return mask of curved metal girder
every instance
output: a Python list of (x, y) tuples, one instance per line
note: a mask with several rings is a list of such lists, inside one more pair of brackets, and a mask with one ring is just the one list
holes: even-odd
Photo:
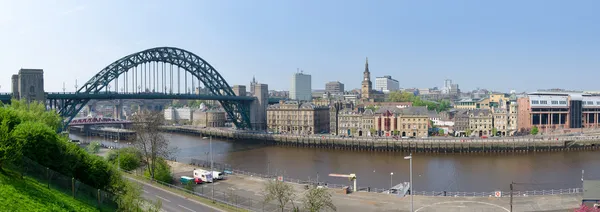
[[(131, 54), (120, 59), (112, 63), (92, 77), (92, 78), (76, 91), (77, 93), (94, 94), (101, 93), (103, 88), (122, 74), (127, 72), (132, 68), (148, 62), (161, 62), (171, 64), (179, 67), (190, 73), (200, 81), (209, 89), (212, 95), (219, 96), (236, 96), (232, 89), (220, 74), (207, 62), (198, 56), (192, 53), (182, 49), (171, 47), (158, 47)], [(218, 100), (224, 108), (228, 115), (233, 118), (233, 123), (237, 128), (246, 129), (251, 128), (248, 104), (244, 104), (240, 101), (224, 100)], [(65, 101), (65, 105), (60, 109), (59, 113), (67, 118), (66, 126), (77, 114), (90, 99), (70, 99)]]

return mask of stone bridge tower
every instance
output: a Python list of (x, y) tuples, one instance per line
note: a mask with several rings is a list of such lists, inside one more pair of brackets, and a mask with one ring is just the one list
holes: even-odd
[(29, 102), (32, 101), (36, 101), (44, 103), (46, 99), (44, 88), (43, 69), (20, 69), (17, 75), (12, 75), (12, 88), (13, 96), (17, 99), (25, 99)]

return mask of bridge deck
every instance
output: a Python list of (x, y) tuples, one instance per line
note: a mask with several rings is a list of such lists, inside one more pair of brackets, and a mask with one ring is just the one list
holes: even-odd
[(253, 101), (256, 97), (244, 96), (217, 96), (213, 95), (191, 94), (175, 94), (153, 93), (122, 93), (104, 92), (102, 93), (47, 93), (47, 99), (96, 99), (100, 100), (127, 99), (178, 99), (201, 100), (218, 100), (241, 101)]

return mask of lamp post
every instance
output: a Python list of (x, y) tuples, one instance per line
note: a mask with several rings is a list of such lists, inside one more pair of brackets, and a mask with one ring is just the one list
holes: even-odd
[[(211, 185), (212, 189), (211, 188), (212, 192), (211, 192), (213, 203), (214, 201), (214, 176), (212, 176), (214, 173), (213, 168), (213, 162), (212, 145), (212, 136), (209, 136), (208, 139), (209, 139), (209, 143), (210, 159), (210, 164), (211, 168), (210, 172), (212, 179)], [(203, 137), (203, 139), (206, 139), (208, 137)]]
[(390, 175), (390, 192), (391, 194), (391, 189), (393, 186), (393, 174), (395, 173), (391, 172)]
[[(117, 154), (118, 156), (117, 155), (118, 166), (118, 170), (120, 170), (120, 153), (118, 148), (116, 148)], [(116, 146), (116, 145), (118, 142), (118, 140), (113, 141), (115, 142), (115, 148)]]
[(409, 160), (410, 166), (410, 187), (411, 205), (411, 212), (414, 212), (413, 196), (414, 196), (413, 180), (412, 167), (412, 153), (408, 156), (407, 156), (403, 158)]

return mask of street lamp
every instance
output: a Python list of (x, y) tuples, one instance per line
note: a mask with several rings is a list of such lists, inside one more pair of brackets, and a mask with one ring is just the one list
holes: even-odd
[[(214, 178), (213, 173), (214, 175), (213, 166), (213, 162), (212, 145), (212, 136), (209, 136), (208, 139), (209, 139), (209, 143), (210, 159), (210, 164), (211, 168), (210, 172), (212, 177), (212, 181), (211, 185), (212, 189), (212, 199), (214, 203)], [(203, 137), (203, 139), (207, 139), (207, 137)]]
[(395, 173), (391, 172), (390, 175), (390, 192), (391, 194), (391, 189), (393, 186), (393, 174)]
[[(118, 148), (116, 148), (117, 154), (118, 156), (117, 155), (118, 166), (118, 170), (120, 170), (120, 153)], [(115, 148), (116, 146), (116, 145), (118, 142), (118, 140), (113, 141), (115, 142)]]
[(413, 182), (412, 177), (413, 179), (412, 168), (412, 153), (408, 156), (406, 156), (403, 158), (409, 160), (410, 166), (410, 187), (411, 204), (411, 212), (414, 212), (414, 206), (413, 201), (414, 191), (415, 191), (413, 187)]

